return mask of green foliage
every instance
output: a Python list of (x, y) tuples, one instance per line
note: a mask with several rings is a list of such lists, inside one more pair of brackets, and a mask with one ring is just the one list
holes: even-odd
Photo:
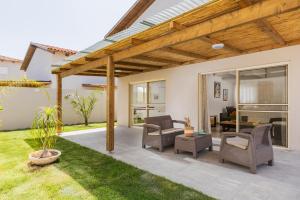
[(57, 119), (57, 111), (56, 107), (45, 107), (40, 110), (36, 115), (33, 122), (32, 126), (31, 133), (35, 139), (39, 147), (45, 152), (49, 149), (50, 149), (55, 145), (57, 137), (56, 136), (56, 130), (58, 126), (61, 122)]
[(97, 101), (97, 99), (95, 96), (95, 94), (92, 94), (86, 97), (82, 96), (78, 96), (77, 92), (73, 95), (69, 95), (65, 96), (66, 101), (67, 100), (70, 99), (70, 102), (73, 107), (73, 108), (77, 114), (78, 114), (84, 119), (84, 123), (86, 127), (87, 126), (90, 125), (88, 121), (90, 117), (95, 105)]
[(183, 186), (141, 170), (105, 155), (58, 137), (56, 147), (63, 152), (60, 161), (52, 165), (46, 167), (29, 170), (27, 166), (27, 154), (38, 148), (27, 130), (20, 131), (0, 132), (0, 171), (1, 176), (0, 183), (0, 199), (6, 200), (51, 200), (56, 199), (63, 200), (78, 199), (91, 200), (95, 199), (108, 200), (156, 200), (160, 199), (167, 200), (212, 200), (209, 197), (192, 189)]

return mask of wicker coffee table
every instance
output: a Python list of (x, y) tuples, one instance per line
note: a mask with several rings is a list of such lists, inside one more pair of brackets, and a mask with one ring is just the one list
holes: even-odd
[(197, 158), (199, 151), (203, 150), (207, 148), (211, 151), (213, 150), (213, 147), (211, 134), (199, 134), (195, 133), (193, 137), (185, 137), (184, 135), (180, 135), (176, 136), (175, 141), (175, 152), (177, 155), (180, 151), (184, 151), (193, 153), (193, 157), (196, 158)]

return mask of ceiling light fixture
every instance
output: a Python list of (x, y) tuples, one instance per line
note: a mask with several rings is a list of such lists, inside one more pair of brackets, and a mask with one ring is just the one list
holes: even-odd
[(222, 49), (224, 48), (224, 44), (222, 43), (215, 43), (217, 44), (213, 44), (212, 47), (212, 48), (217, 50)]

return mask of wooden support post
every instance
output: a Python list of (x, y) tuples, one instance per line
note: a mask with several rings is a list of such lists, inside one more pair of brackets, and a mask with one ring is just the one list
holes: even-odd
[(108, 56), (107, 67), (107, 92), (106, 97), (107, 101), (106, 108), (107, 106), (106, 122), (107, 120), (106, 140), (106, 147), (107, 151), (112, 152), (114, 149), (114, 127), (115, 115), (114, 117), (115, 110), (114, 108), (115, 104), (114, 100), (115, 94), (115, 90), (114, 73), (115, 67), (114, 63), (113, 58), (112, 56)]
[(57, 75), (57, 118), (59, 122), (57, 129), (57, 134), (63, 133), (62, 132), (62, 78), (60, 73), (58, 74)]

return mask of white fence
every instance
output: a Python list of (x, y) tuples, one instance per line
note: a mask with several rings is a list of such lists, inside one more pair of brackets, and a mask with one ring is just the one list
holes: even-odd
[[(14, 130), (19, 129), (30, 128), (35, 115), (38, 110), (42, 107), (53, 105), (55, 105), (56, 101), (56, 89), (49, 88), (45, 89), (25, 88), (11, 88), (4, 92), (6, 93), (1, 95), (0, 100), (0, 104), (4, 106), (4, 110), (0, 112), (0, 130)], [(98, 100), (91, 116), (90, 122), (101, 122), (105, 121), (106, 103), (105, 96), (105, 92), (96, 92), (96, 96)], [(82, 118), (75, 112), (69, 102), (63, 98), (63, 124), (76, 124), (83, 123)], [(85, 96), (91, 94), (95, 90), (78, 89), (77, 91), (79, 95)], [(74, 94), (76, 90), (63, 90), (63, 97), (68, 94)]]

